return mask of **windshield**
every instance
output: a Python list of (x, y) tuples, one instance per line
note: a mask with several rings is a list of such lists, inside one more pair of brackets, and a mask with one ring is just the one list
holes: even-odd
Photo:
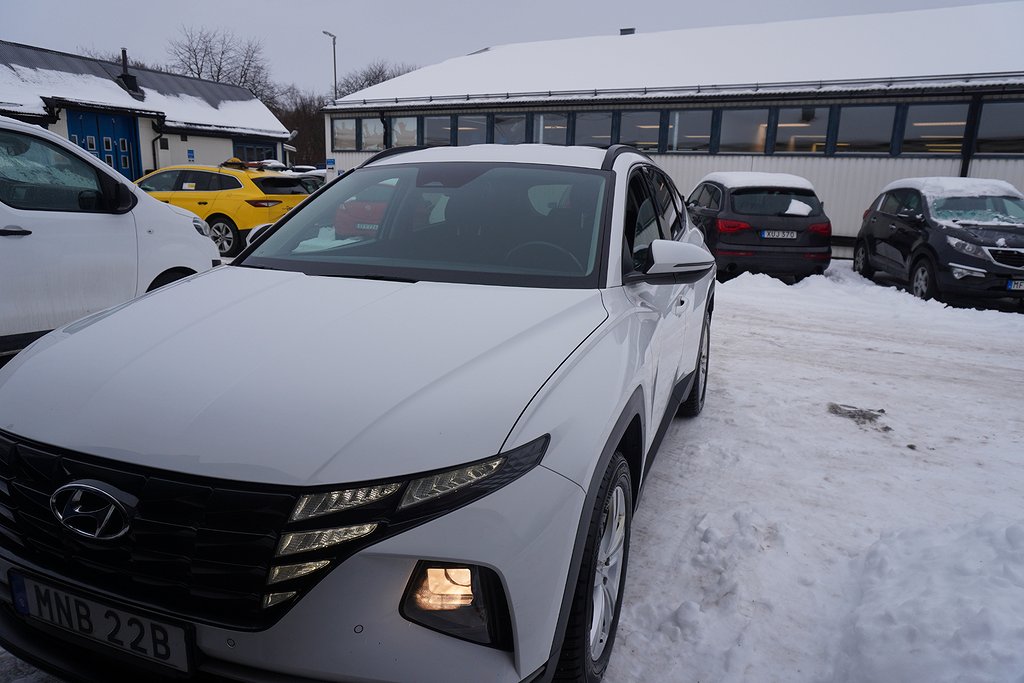
[(732, 210), (738, 214), (762, 216), (820, 216), (822, 212), (820, 202), (812, 191), (787, 188), (752, 188), (732, 190)]
[(933, 198), (930, 203), (932, 214), (938, 220), (967, 223), (997, 223), (1024, 224), (1024, 200), (1012, 197), (986, 196), (946, 196)]
[(543, 287), (595, 287), (598, 280), (607, 173), (573, 168), (518, 164), (437, 162), (361, 168), (340, 179), (293, 215), (238, 265), (302, 271), (308, 274)]

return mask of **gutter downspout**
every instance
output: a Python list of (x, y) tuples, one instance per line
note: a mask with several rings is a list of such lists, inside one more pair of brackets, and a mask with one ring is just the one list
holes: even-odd
[(162, 128), (158, 119), (153, 122), (153, 129), (157, 132), (157, 136), (151, 141), (154, 165), (154, 170), (158, 170), (161, 166), (159, 158), (159, 147), (158, 142), (164, 135)]

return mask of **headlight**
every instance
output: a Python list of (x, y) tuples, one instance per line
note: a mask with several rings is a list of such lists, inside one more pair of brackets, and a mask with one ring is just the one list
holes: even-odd
[(304, 495), (300, 498), (291, 516), (290, 521), (299, 521), (372, 503), (388, 496), (398, 490), (400, 483), (390, 483), (383, 485)]
[(498, 457), (487, 461), (469, 466), (414, 480), (409, 483), (400, 505), (400, 509), (415, 505), (452, 492), (479, 481), (493, 474), (500, 468), (504, 461), (504, 457)]
[(985, 253), (981, 246), (952, 236), (947, 235), (946, 238), (948, 244), (955, 250), (963, 254), (977, 258), (985, 258)]
[(192, 221), (195, 228), (199, 234), (206, 237), (210, 237), (210, 232), (208, 224), (203, 220), (197, 217), (193, 217)]

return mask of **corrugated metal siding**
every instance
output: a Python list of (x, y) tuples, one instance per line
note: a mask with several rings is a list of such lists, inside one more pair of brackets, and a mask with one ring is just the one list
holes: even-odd
[(335, 159), (336, 168), (340, 171), (345, 170), (345, 171), (358, 166), (375, 153), (357, 152), (332, 152), (328, 154)]
[[(705, 174), (715, 171), (749, 171), (789, 173), (807, 178), (814, 186), (832, 223), (834, 235), (852, 237), (859, 231), (863, 211), (887, 183), (900, 178), (922, 176), (959, 176), (960, 158), (902, 158), (880, 157), (863, 158), (815, 157), (705, 155), (653, 155), (653, 157), (673, 178), (684, 195), (688, 194)], [(1024, 173), (1024, 163), (1017, 161), (1020, 171)], [(987, 176), (1001, 178), (1003, 174)]]
[(1009, 182), (1024, 192), (1024, 159), (1019, 158), (1007, 159), (976, 159), (972, 160), (969, 171), (969, 176), (976, 178), (986, 178), (1001, 179)]

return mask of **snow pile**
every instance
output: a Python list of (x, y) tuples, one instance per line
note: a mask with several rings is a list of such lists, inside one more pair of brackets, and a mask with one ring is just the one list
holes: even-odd
[(844, 636), (841, 670), (836, 682), (863, 683), (897, 681), (927, 681), (931, 683), (962, 681), (1021, 681), (1024, 668), (1024, 523), (1002, 525), (989, 516), (976, 523), (937, 529), (917, 529), (886, 533), (865, 555), (861, 580), (862, 596)]

